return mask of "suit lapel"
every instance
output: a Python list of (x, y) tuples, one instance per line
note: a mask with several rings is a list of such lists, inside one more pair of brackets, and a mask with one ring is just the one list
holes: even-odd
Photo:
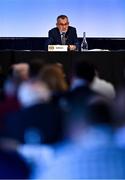
[(61, 39), (61, 37), (58, 27), (56, 32), (57, 34), (57, 42), (58, 44), (62, 44)]

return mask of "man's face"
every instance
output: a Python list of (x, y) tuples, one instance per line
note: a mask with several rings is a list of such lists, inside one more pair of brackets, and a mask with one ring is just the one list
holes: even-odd
[(59, 18), (56, 25), (57, 25), (58, 28), (60, 32), (67, 32), (69, 24), (68, 19), (67, 18), (61, 19), (63, 18)]

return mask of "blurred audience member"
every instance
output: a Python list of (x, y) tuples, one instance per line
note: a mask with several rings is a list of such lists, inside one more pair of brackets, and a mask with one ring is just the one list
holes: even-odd
[(61, 68), (60, 64), (52, 64), (48, 65), (44, 66), (44, 67), (40, 73), (39, 75), (39, 79), (46, 83), (50, 89), (53, 93), (54, 94), (61, 92), (62, 92), (66, 91), (68, 87), (66, 82), (64, 73), (62, 67)]
[(28, 63), (20, 63), (12, 65), (13, 73), (13, 75), (16, 79), (17, 80), (20, 82), (28, 79), (29, 77), (29, 67)]
[(44, 66), (45, 62), (45, 60), (44, 59), (40, 59), (34, 58), (36, 59), (32, 59), (29, 63), (29, 77), (32, 79), (37, 78), (39, 73)]
[(20, 86), (18, 96), (20, 104), (21, 102), (22, 108), (18, 112), (11, 114), (8, 115), (5, 120), (6, 124), (6, 130), (5, 137), (8, 138), (12, 139), (15, 141), (16, 139), (19, 143), (30, 144), (37, 144), (50, 143), (54, 143), (54, 141), (58, 140), (58, 135), (62, 132), (59, 132), (58, 127), (59, 126), (60, 126), (61, 117), (61, 113), (60, 109), (56, 107), (57, 106), (50, 102), (51, 96), (51, 92), (46, 84), (40, 81), (34, 80), (33, 81), (29, 81), (24, 83)]
[(60, 102), (59, 102), (64, 109), (69, 108), (74, 104), (74, 105), (77, 104), (77, 106), (83, 106), (88, 100), (90, 98), (94, 96), (101, 96), (103, 99), (102, 95), (91, 89), (90, 86), (94, 79), (95, 75), (95, 70), (94, 70), (92, 65), (84, 61), (77, 61), (73, 68), (72, 73), (71, 81), (69, 90), (65, 93), (63, 97), (60, 98)]
[(116, 142), (117, 145), (123, 148), (125, 148), (125, 90), (124, 86), (118, 90), (117, 91), (117, 95), (115, 99), (114, 100), (113, 106), (112, 106), (114, 114), (115, 122), (117, 127), (116, 130), (116, 134), (115, 138)]
[(18, 97), (19, 101), (23, 107), (27, 107), (37, 104), (42, 103), (46, 103), (50, 101), (51, 97), (51, 92), (45, 83), (40, 81), (34, 80), (26, 82), (25, 82), (20, 85), (18, 92)]
[(3, 89), (4, 98), (2, 102), (0, 104), (0, 128), (3, 129), (4, 125), (4, 118), (8, 113), (12, 112), (16, 112), (20, 107), (20, 103), (18, 101), (17, 97), (17, 93), (19, 85), (18, 79), (15, 75), (13, 67), (10, 67), (7, 77), (4, 82)]
[(124, 169), (125, 163), (125, 151), (118, 148), (114, 142), (114, 122), (110, 113), (110, 110), (107, 104), (101, 100), (93, 101), (87, 106), (81, 107), (74, 106), (72, 110), (67, 113), (66, 123), (64, 127), (65, 136), (65, 140), (56, 150), (56, 156), (50, 168), (43, 173), (39, 174), (38, 178), (49, 179), (49, 178), (54, 179), (111, 179), (125, 179), (125, 173)]
[(107, 98), (112, 99), (116, 98), (115, 97), (115, 93), (116, 95), (115, 90), (113, 86), (110, 82), (108, 82), (105, 80), (100, 78), (99, 75), (99, 74), (95, 68), (95, 76), (93, 81), (90, 87), (95, 91), (101, 94)]
[(15, 152), (14, 151), (10, 151), (0, 150), (0, 179), (28, 179), (30, 176), (30, 167), (29, 169), (28, 165), (22, 156)]

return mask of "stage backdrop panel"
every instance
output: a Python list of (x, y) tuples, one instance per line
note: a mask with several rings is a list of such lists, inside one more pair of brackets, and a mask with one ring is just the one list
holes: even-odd
[(121, 38), (125, 37), (125, 0), (0, 0), (0, 37), (48, 37), (48, 30), (55, 26), (56, 22), (56, 17), (61, 14), (65, 14), (69, 16), (71, 25), (75, 26), (77, 29), (79, 37), (82, 37), (83, 31), (86, 31), (88, 37), (121, 37)]

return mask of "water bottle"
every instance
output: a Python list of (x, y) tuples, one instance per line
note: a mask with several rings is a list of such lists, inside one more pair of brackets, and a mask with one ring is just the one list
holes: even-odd
[(81, 51), (85, 51), (88, 50), (88, 44), (86, 38), (86, 32), (83, 32), (83, 39), (81, 45)]

